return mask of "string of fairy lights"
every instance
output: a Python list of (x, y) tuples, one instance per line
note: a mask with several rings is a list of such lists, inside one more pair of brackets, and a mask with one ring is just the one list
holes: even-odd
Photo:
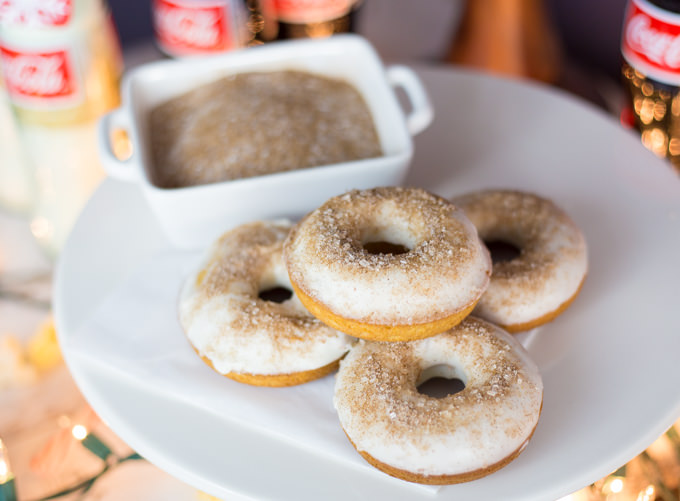
[[(577, 492), (562, 498), (560, 501), (680, 501), (680, 420), (647, 450), (603, 479)], [(82, 498), (102, 476), (112, 469), (125, 462), (144, 459), (135, 452), (121, 456), (116, 454), (99, 436), (82, 424), (76, 423), (70, 429), (72, 438), (100, 460), (102, 465), (97, 473), (67, 488), (32, 501), (46, 501), (60, 498), (77, 492)], [(12, 470), (6, 445), (0, 440), (0, 501), (20, 501), (17, 496), (16, 479)], [(660, 441), (672, 458), (661, 458), (651, 452)], [(665, 478), (672, 478), (669, 483)]]
[[(144, 459), (135, 452), (121, 457), (114, 453), (110, 447), (98, 436), (89, 430), (82, 424), (75, 424), (71, 429), (72, 437), (93, 454), (101, 459), (103, 467), (94, 475), (85, 479), (74, 485), (33, 501), (45, 501), (59, 498), (77, 492), (83, 495), (87, 493), (95, 483), (99, 479), (111, 469), (127, 461)], [(17, 495), (16, 480), (10, 464), (8, 452), (4, 444), (0, 438), (0, 501), (19, 501)]]
[(644, 451), (633, 459), (609, 475), (579, 491), (563, 498), (558, 501), (680, 501), (680, 420), (673, 425)]

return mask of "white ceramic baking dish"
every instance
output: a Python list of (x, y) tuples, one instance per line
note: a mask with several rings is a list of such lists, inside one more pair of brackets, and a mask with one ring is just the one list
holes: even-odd
[[(225, 230), (250, 220), (278, 218), (296, 218), (317, 207), (330, 197), (352, 189), (401, 184), (408, 170), (413, 152), (412, 136), (424, 130), (431, 122), (433, 113), (427, 94), (415, 72), (404, 66), (396, 65), (385, 68), (372, 46), (362, 37), (355, 35), (339, 35), (321, 40), (303, 40), (277, 43), (235, 51), (218, 56), (185, 60), (155, 62), (133, 69), (122, 81), (122, 106), (102, 117), (99, 126), (99, 149), (102, 162), (110, 177), (138, 183), (172, 243), (183, 248), (204, 247)], [(355, 86), (363, 96), (372, 114), (384, 154), (380, 157), (197, 186), (170, 189), (156, 187), (151, 180), (151, 153), (149, 145), (149, 111), (157, 105), (201, 85), (230, 74), (255, 71), (272, 71), (294, 69), (346, 80)], [(125, 160), (119, 160), (113, 153), (110, 140), (112, 131), (123, 129), (131, 140), (132, 154)], [(408, 101), (402, 108), (395, 93), (400, 88)]]

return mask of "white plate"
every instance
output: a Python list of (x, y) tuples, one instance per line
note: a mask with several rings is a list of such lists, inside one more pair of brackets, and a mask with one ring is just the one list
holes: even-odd
[[(569, 213), (584, 231), (589, 245), (590, 273), (582, 292), (570, 309), (537, 334), (529, 349), (542, 371), (545, 386), (544, 411), (533, 439), (521, 456), (503, 469), (478, 481), (441, 488), (438, 492), (414, 489), (365, 468), (352, 468), (323, 452), (276, 438), (256, 428), (234, 424), (219, 415), (198, 410), (181, 399), (150, 393), (139, 385), (113, 377), (93, 364), (85, 364), (65, 350), (65, 357), (79, 386), (95, 409), (129, 445), (163, 469), (202, 490), (223, 498), (346, 499), (411, 499), (542, 500), (557, 499), (603, 477), (642, 451), (680, 416), (680, 321), (677, 290), (680, 278), (680, 182), (669, 166), (643, 148), (634, 134), (624, 131), (609, 115), (546, 88), (444, 69), (419, 69), (437, 112), (432, 127), (416, 139), (416, 155), (408, 182), (447, 196), (487, 187), (512, 187), (536, 192), (553, 199)], [(132, 186), (106, 180), (86, 207), (62, 254), (56, 278), (55, 305), (59, 333), (65, 347), (103, 301), (139, 263), (169, 246), (139, 191)]]

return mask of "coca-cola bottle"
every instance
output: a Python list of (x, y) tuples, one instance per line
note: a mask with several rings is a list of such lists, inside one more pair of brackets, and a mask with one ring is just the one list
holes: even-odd
[(119, 104), (119, 81), (122, 70), (122, 60), (115, 30), (105, 0), (2, 0), (0, 4), (0, 66), (26, 159), (35, 181), (35, 200), (30, 228), (43, 249), (53, 256), (58, 253), (84, 203), (104, 176), (104, 172), (98, 160), (96, 128), (99, 116)]
[(276, 24), (271, 5), (272, 0), (153, 0), (151, 4), (154, 32), (157, 45), (169, 57), (180, 57), (211, 54), (262, 43), (274, 39), (276, 35)]
[(305, 38), (316, 38), (329, 36), (334, 34), (354, 31), (354, 24), (356, 15), (360, 2), (356, 0), (273, 0), (274, 10), (278, 24), (278, 39)]
[(24, 152), (19, 139), (14, 113), (1, 76), (0, 77), (0, 207), (21, 214), (29, 214), (33, 207), (34, 199), (34, 186), (25, 158)]
[(673, 165), (680, 171), (680, 0), (629, 0), (624, 20), (621, 43), (621, 50), (623, 58), (622, 72), (629, 96), (629, 106), (625, 107), (622, 120), (638, 128), (644, 145), (659, 156), (668, 158)]

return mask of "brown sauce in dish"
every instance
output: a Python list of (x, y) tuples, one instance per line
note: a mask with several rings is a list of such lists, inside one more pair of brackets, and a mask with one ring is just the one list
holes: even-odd
[(360, 93), (349, 83), (300, 71), (278, 71), (232, 75), (199, 87), (155, 107), (150, 113), (150, 133), (153, 163), (152, 181), (159, 187), (170, 188), (198, 185), (380, 156), (382, 152), (372, 116)]

